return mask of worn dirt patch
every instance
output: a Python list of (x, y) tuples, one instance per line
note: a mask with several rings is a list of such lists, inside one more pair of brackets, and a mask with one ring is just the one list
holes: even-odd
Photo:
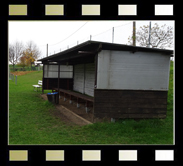
[[(77, 125), (81, 126), (83, 125), (92, 124), (93, 119), (93, 115), (90, 111), (90, 113), (86, 113), (85, 110), (84, 105), (80, 105), (80, 108), (77, 108), (75, 103), (70, 104), (68, 100), (64, 102), (62, 97), (59, 101), (59, 104), (55, 105), (56, 109), (55, 111), (50, 111), (54, 116), (59, 118), (65, 123), (68, 125)], [(45, 100), (47, 100), (47, 95), (45, 94), (41, 94), (41, 97)]]
[(10, 73), (18, 76), (19, 76), (23, 75), (34, 72), (36, 71), (15, 71)]
[(75, 123), (71, 121), (68, 117), (61, 113), (60, 110), (56, 109), (57, 110), (49, 110), (51, 114), (57, 118), (58, 118), (64, 123), (70, 126), (77, 125)]

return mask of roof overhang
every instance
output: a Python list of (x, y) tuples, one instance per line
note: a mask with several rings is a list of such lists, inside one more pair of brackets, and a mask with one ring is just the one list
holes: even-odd
[(56, 54), (40, 59), (37, 61), (42, 61), (42, 63), (56, 62), (61, 63), (67, 63), (73, 64), (93, 61), (96, 54), (102, 50), (107, 50), (126, 51), (130, 51), (134, 53), (138, 51), (147, 52), (155, 52), (163, 54), (171, 57), (173, 54), (173, 50), (160, 49), (154, 48), (140, 47), (128, 45), (118, 44), (110, 43), (95, 41), (87, 41), (71, 48)]

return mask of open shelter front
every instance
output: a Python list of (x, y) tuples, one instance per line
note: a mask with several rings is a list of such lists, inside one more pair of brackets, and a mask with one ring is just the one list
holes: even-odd
[(169, 76), (170, 58), (173, 54), (173, 50), (166, 50), (142, 47), (130, 46), (119, 44), (115, 44), (93, 41), (88, 41), (67, 50), (51, 56), (39, 60), (43, 62), (43, 89), (52, 89), (58, 91), (68, 97), (72, 104), (72, 99), (78, 101), (83, 99), (86, 103), (86, 113), (88, 109), (92, 104), (92, 111), (95, 118), (165, 118), (167, 109), (167, 96), (169, 84)]

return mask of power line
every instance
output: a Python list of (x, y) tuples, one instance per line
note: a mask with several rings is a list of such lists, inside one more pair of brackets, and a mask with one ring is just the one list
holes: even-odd
[[(78, 29), (70, 35), (61, 41), (57, 43), (56, 43), (48, 46), (53, 46), (58, 44), (64, 41), (73, 35), (78, 31), (84, 26), (89, 22), (87, 22)], [(106, 31), (111, 31), (111, 28), (107, 30), (95, 35), (92, 35), (92, 37), (95, 37), (102, 34), (108, 32)], [(131, 24), (131, 21), (130, 23), (124, 24), (114, 27), (114, 28), (118, 28), (126, 25)], [(40, 45), (40, 47), (45, 46), (46, 46), (46, 44), (44, 45)]]
[(64, 41), (73, 35), (78, 31), (84, 26), (89, 22), (87, 22), (84, 24), (78, 29), (70, 35), (61, 41), (55, 44), (50, 45), (48, 46), (53, 46), (58, 44)]
[[(92, 36), (94, 37), (100, 35), (107, 32), (107, 31), (111, 31), (113, 29), (111, 28), (107, 30), (95, 35)], [(127, 25), (131, 24), (131, 22), (130, 23), (119, 25), (112, 28), (117, 28)]]
[(133, 22), (130, 22), (126, 24), (119, 25), (113, 28), (117, 28), (131, 24)]

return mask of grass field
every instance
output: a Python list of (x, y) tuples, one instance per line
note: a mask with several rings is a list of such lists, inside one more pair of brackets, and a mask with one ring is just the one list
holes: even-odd
[[(136, 121), (132, 119), (120, 120), (114, 123), (107, 122), (97, 123), (89, 125), (83, 126), (71, 126), (67, 125), (58, 118), (53, 116), (52, 112), (56, 109), (53, 105), (47, 101), (43, 100), (40, 96), (41, 92), (37, 92), (33, 91), (32, 85), (37, 83), (37, 81), (42, 79), (42, 71), (37, 71), (24, 75), (18, 76), (17, 86), (12, 80), (9, 80), (9, 145), (16, 144), (173, 144), (173, 62), (171, 62), (170, 73), (170, 78), (168, 96), (168, 100), (167, 119), (148, 119), (144, 120)], [(49, 91), (45, 91), (46, 94)]]

